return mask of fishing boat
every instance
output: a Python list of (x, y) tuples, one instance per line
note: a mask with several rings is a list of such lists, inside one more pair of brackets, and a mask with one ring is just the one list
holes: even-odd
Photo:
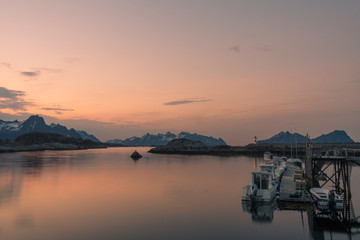
[[(285, 171), (286, 165), (286, 159), (285, 161), (284, 157), (280, 157), (275, 154), (273, 154), (269, 152), (265, 152), (264, 155), (264, 162), (263, 166), (274, 164), (273, 173), (273, 177), (274, 179), (278, 179), (283, 173)], [(272, 168), (270, 167), (264, 167), (267, 168)], [(269, 169), (265, 170), (268, 171), (269, 171)], [(261, 165), (260, 166), (261, 168)]]
[(242, 200), (244, 201), (257, 202), (270, 202), (275, 198), (277, 189), (277, 185), (273, 180), (273, 174), (269, 172), (261, 171), (259, 172), (252, 172), (251, 177), (251, 182), (250, 184), (245, 186), (242, 191)]
[(273, 163), (264, 163), (260, 164), (260, 170), (264, 172), (268, 172), (272, 174), (273, 180), (278, 181), (280, 181), (280, 179), (284, 172), (286, 168), (286, 163), (280, 158), (277, 159), (275, 156)]

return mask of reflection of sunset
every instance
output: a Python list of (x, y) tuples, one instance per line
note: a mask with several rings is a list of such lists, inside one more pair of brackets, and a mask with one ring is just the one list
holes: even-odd
[[(263, 159), (243, 156), (231, 157), (164, 155), (156, 155), (148, 153), (149, 148), (136, 148), (145, 157), (135, 162), (129, 157), (135, 148), (110, 148), (105, 149), (70, 151), (53, 151), (1, 154), (0, 181), (0, 239), (7, 239), (128, 239), (184, 239), (184, 237), (204, 239), (220, 239), (261, 238), (265, 232), (278, 239), (295, 235), (302, 236), (309, 233), (309, 229), (302, 227), (300, 212), (275, 211), (272, 224), (254, 224), (249, 213), (242, 210), (241, 193), (242, 187), (250, 182), (250, 172), (256, 163), (260, 163)], [(358, 193), (354, 188), (353, 196), (354, 208), (359, 208)], [(358, 168), (353, 168), (352, 180), (358, 181)], [(30, 159), (39, 164), (28, 164)]]
[(18, 197), (21, 191), (22, 187), (22, 183), (23, 179), (22, 178), (21, 169), (6, 169), (0, 168), (0, 210), (2, 206), (10, 206), (17, 203)]
[[(97, 228), (111, 228), (122, 229), (133, 235), (137, 224), (145, 224), (157, 228), (166, 223), (167, 219), (171, 219), (182, 222), (197, 216), (199, 212), (206, 215), (215, 209), (227, 211), (227, 206), (222, 204), (223, 199), (228, 197), (229, 189), (239, 187), (239, 181), (247, 182), (247, 176), (238, 174), (239, 168), (234, 166), (249, 166), (250, 161), (240, 162), (233, 158), (224, 159), (224, 164), (215, 157), (196, 157), (192, 160), (188, 157), (177, 156), (170, 161), (166, 156), (154, 156), (146, 154), (141, 161), (134, 163), (129, 156), (133, 148), (117, 148), (113, 149), (78, 151), (51, 151), (27, 153), (17, 153), (13, 160), (18, 171), (16, 176), (22, 180), (15, 183), (16, 187), (21, 186), (21, 191), (17, 193), (16, 199), (12, 199), (12, 207), (1, 206), (0, 223), (5, 230), (0, 236), (20, 236), (28, 230), (35, 229), (34, 236), (47, 235), (60, 229), (66, 230), (64, 237), (73, 232), (77, 233), (99, 231)], [(30, 158), (43, 164), (30, 166), (24, 163)], [(240, 192), (233, 192), (231, 202), (240, 200)], [(0, 177), (2, 181), (10, 174), (7, 170)], [(6, 189), (11, 193), (15, 189)], [(11, 225), (17, 221), (16, 227)], [(140, 152), (147, 153), (142, 148)], [(23, 231), (17, 231), (22, 226)]]

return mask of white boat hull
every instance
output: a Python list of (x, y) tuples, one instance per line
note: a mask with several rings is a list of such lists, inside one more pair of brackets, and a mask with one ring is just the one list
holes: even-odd
[(244, 187), (242, 193), (242, 200), (251, 202), (251, 201), (268, 203), (274, 200), (276, 196), (276, 192), (277, 190), (276, 186), (274, 186), (270, 189), (259, 189), (258, 188), (257, 193), (253, 198), (252, 195), (252, 185), (248, 185)]

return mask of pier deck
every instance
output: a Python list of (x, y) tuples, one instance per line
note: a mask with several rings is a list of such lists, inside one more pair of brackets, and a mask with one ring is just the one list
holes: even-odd
[(280, 184), (279, 199), (280, 201), (291, 202), (306, 203), (310, 203), (311, 201), (311, 197), (303, 191), (297, 191), (296, 188), (296, 182), (294, 178), (296, 169), (300, 169), (297, 166), (293, 165), (288, 165), (286, 170), (285, 171)]

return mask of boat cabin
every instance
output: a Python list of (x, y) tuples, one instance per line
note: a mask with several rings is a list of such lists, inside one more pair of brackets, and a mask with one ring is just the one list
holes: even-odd
[(261, 189), (265, 190), (273, 188), (272, 187), (272, 173), (266, 172), (252, 172), (252, 183), (256, 185), (259, 190)]
[(260, 164), (260, 171), (265, 172), (271, 173), (274, 178), (275, 176), (275, 170), (276, 168), (274, 164)]
[(274, 155), (274, 154), (269, 153), (271, 152), (265, 152), (264, 155), (264, 162), (267, 163), (271, 163), (273, 159)]

